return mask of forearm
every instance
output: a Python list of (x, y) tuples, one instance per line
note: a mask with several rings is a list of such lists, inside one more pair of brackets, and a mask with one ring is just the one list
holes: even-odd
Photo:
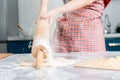
[(40, 0), (40, 6), (39, 15), (41, 15), (41, 16), (46, 14), (47, 12), (47, 4), (44, 0)]
[(64, 13), (73, 11), (80, 8), (85, 7), (85, 6), (90, 4), (95, 1), (97, 0), (71, 0), (71, 1), (65, 4), (64, 6), (57, 8), (60, 13)]
[(34, 35), (34, 39), (42, 37), (41, 38), (48, 40), (49, 38), (49, 25), (48, 20), (38, 20), (36, 26), (35, 32)]
[(47, 51), (46, 53), (46, 48), (48, 51), (49, 41), (49, 26), (48, 19), (40, 19), (40, 16), (44, 16), (47, 12), (47, 4), (49, 0), (40, 0), (41, 2), (40, 1), (41, 6), (40, 4), (40, 10), (38, 18), (36, 24), (36, 28), (35, 29), (33, 42), (32, 49), (32, 54), (36, 59), (36, 66), (37, 68), (42, 66), (44, 58), (45, 58), (44, 55), (46, 55)]
[[(41, 36), (43, 38), (48, 39), (49, 35), (49, 27), (48, 20), (46, 19), (38, 19), (37, 22), (34, 35), (34, 39), (38, 37), (39, 36), (40, 37)], [(41, 0), (40, 3), (41, 3), (40, 8), (39, 16), (40, 15), (41, 16), (46, 14), (47, 12), (47, 2), (46, 4), (45, 0)]]

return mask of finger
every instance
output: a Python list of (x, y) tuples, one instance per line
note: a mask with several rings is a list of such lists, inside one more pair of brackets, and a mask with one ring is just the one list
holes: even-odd
[(41, 20), (46, 20), (46, 18), (42, 17), (41, 17), (37, 19), (35, 23), (36, 25), (38, 21)]
[(48, 22), (50, 26), (50, 21), (51, 23), (50, 19), (51, 18), (48, 18)]
[(38, 19), (42, 20), (41, 19), (45, 20), (46, 18), (47, 17), (43, 17), (43, 16)]
[(53, 19), (53, 17), (50, 21), (50, 25), (52, 25)]
[(54, 17), (50, 17), (49, 20), (48, 20), (50, 25), (52, 25)]
[(48, 17), (48, 15), (43, 16), (39, 17), (39, 19), (47, 19)]

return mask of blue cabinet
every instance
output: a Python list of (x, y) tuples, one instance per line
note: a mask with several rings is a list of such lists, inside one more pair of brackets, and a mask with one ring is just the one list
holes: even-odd
[(7, 52), (12, 53), (31, 53), (31, 50), (32, 40), (27, 40), (23, 41), (25, 40), (20, 41), (16, 40), (18, 41), (8, 41), (7, 44)]
[[(7, 41), (7, 52), (12, 53), (31, 53), (32, 40), (18, 40), (14, 41)], [(107, 51), (120, 51), (120, 38), (105, 38), (105, 42)]]
[(107, 38), (105, 39), (106, 45), (107, 52), (108, 51), (120, 51), (120, 38)]

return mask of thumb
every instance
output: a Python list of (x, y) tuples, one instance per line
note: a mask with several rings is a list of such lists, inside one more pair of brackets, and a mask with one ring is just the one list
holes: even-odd
[(40, 19), (48, 19), (50, 15), (49, 13), (47, 14), (43, 14), (45, 15), (40, 16)]
[(52, 24), (54, 17), (52, 16), (48, 18), (49, 25), (53, 25)]

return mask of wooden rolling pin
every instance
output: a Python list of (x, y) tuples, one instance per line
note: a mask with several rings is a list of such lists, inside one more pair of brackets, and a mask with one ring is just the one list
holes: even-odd
[(44, 47), (40, 46), (39, 47), (36, 54), (37, 54), (36, 61), (36, 68), (39, 68), (43, 65), (44, 61), (44, 59), (48, 56), (46, 54), (48, 53), (45, 53), (45, 49), (46, 50)]
[(0, 59), (3, 59), (7, 57), (12, 55), (12, 53), (0, 53)]

